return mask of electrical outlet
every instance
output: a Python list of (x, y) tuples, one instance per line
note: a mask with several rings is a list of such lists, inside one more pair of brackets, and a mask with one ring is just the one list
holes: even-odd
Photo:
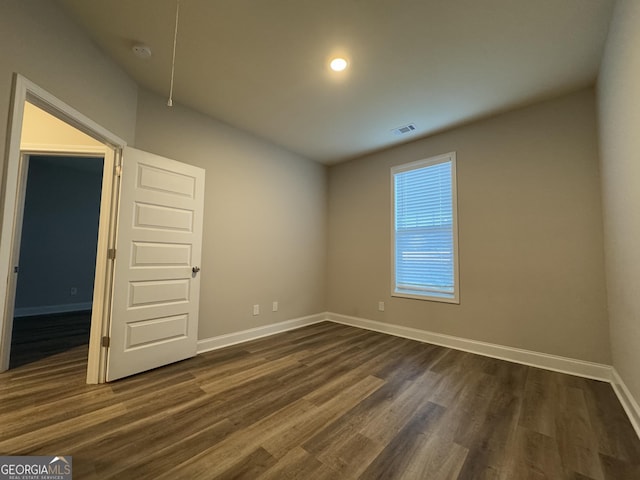
[(70, 295), (74, 296), (77, 295), (77, 287), (71, 287), (70, 291)]
[(381, 311), (385, 311), (385, 302), (383, 301), (379, 301), (378, 304), (378, 310)]
[(259, 304), (255, 304), (254, 306), (253, 304), (253, 315), (256, 316), (260, 314), (260, 306)]
[(277, 312), (279, 307), (278, 301), (273, 301), (272, 307), (272, 311), (275, 312)]

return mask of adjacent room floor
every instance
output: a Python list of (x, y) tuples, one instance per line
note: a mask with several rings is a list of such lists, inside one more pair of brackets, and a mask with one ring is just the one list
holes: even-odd
[(327, 322), (216, 351), (107, 385), (85, 385), (86, 347), (80, 347), (0, 374), (0, 453), (16, 455), (73, 455), (74, 478), (303, 479), (529, 479), (640, 479), (640, 442), (609, 384), (511, 363)]
[[(78, 346), (88, 345), (91, 322), (91, 311), (77, 312), (16, 318), (13, 323), (10, 368), (15, 368), (68, 350)], [(84, 359), (86, 368), (86, 353)]]

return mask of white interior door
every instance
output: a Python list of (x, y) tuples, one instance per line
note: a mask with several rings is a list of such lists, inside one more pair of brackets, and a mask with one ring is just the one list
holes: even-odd
[(107, 367), (107, 381), (113, 380), (191, 357), (196, 355), (200, 277), (199, 270), (201, 255), (205, 170), (128, 147), (124, 151), (116, 248), (113, 297)]

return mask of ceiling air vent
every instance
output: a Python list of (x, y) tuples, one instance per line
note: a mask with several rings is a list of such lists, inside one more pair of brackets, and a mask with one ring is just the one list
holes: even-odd
[(416, 130), (416, 128), (415, 124), (410, 124), (403, 126), (391, 130), (396, 135), (403, 135), (411, 132)]

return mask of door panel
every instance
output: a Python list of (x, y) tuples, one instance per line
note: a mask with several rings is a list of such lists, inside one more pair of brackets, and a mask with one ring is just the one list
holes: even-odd
[(132, 261), (132, 266), (137, 267), (165, 265), (185, 266), (190, 267), (192, 262), (191, 244), (172, 244), (170, 245), (161, 243), (141, 242), (133, 242)]
[(200, 274), (192, 272), (192, 268), (200, 265), (205, 173), (203, 169), (127, 147), (124, 151), (115, 263), (113, 299), (110, 329), (111, 340), (108, 354), (107, 381), (114, 380), (196, 355)]

